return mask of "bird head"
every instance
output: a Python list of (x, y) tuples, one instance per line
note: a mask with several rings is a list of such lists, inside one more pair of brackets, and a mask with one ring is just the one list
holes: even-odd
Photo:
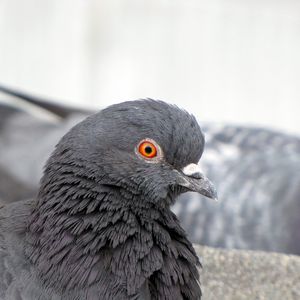
[[(215, 189), (209, 181), (200, 171), (197, 164), (203, 152), (204, 138), (199, 126), (194, 117), (185, 111), (163, 102), (148, 99), (134, 101), (113, 105), (96, 114), (90, 116), (74, 127), (61, 139), (46, 165), (37, 202), (29, 219), (26, 254), (36, 269), (39, 276), (45, 284), (62, 291), (76, 289), (86, 289), (95, 284), (101, 289), (101, 284), (107, 284), (107, 275), (115, 287), (113, 293), (123, 293), (124, 287), (127, 295), (136, 296), (145, 282), (150, 279), (152, 295), (159, 295), (158, 289), (163, 289), (160, 282), (168, 282), (170, 277), (178, 280), (165, 290), (176, 298), (181, 297), (199, 300), (201, 293), (198, 283), (199, 274), (197, 270), (198, 258), (179, 223), (176, 217), (169, 208), (178, 194), (188, 191), (194, 191), (211, 198), (216, 198)], [(110, 279), (112, 274), (119, 280)], [(122, 300), (126, 297), (115, 297)], [(165, 250), (172, 246), (173, 250)]]
[(79, 169), (78, 173), (82, 173), (102, 185), (117, 190), (130, 200), (136, 197), (142, 198), (145, 202), (164, 206), (172, 204), (178, 194), (188, 191), (194, 191), (211, 198), (217, 198), (215, 189), (208, 179), (201, 173), (198, 164), (204, 149), (204, 137), (194, 116), (176, 106), (161, 101), (147, 100), (130, 101), (110, 106), (96, 114), (92, 115), (74, 127), (69, 133), (64, 136), (50, 160), (48, 165), (59, 163), (64, 166), (73, 165)]

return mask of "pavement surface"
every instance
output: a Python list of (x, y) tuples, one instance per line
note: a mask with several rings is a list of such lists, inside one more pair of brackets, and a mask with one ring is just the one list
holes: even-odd
[(201, 282), (203, 294), (203, 300), (221, 299), (224, 300), (242, 300), (246, 299), (265, 300), (300, 300), (300, 256), (288, 255), (269, 252), (265, 252), (241, 250), (228, 250), (213, 248), (202, 246), (194, 246), (201, 260), (203, 267), (201, 271)]

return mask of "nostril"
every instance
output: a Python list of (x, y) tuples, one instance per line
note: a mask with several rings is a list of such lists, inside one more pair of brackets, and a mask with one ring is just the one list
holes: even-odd
[(192, 163), (183, 168), (182, 171), (185, 175), (193, 178), (198, 179), (204, 178), (204, 175), (203, 175), (199, 166), (199, 165)]

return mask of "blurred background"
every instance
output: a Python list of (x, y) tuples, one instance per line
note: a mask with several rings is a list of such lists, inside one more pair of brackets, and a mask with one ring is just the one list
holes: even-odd
[(296, 0), (208, 0), (191, 0), (187, 1), (173, 0), (25, 0), (0, 0), (0, 82), (68, 103), (99, 109), (104, 106), (125, 100), (147, 97), (162, 99), (182, 106), (196, 114), (200, 120), (261, 125), (300, 134), (300, 2)]
[[(0, 84), (42, 97), (40, 105), (44, 98), (66, 107), (52, 119), (32, 106), (22, 110), (23, 103), (4, 93), (0, 94), (0, 117), (0, 204), (35, 196), (38, 189), (38, 183), (45, 161), (62, 135), (77, 122), (90, 113), (84, 110), (98, 110), (108, 105), (126, 100), (149, 97), (177, 104), (196, 115), (206, 135), (206, 149), (200, 164), (217, 187), (220, 200), (217, 204), (193, 194), (184, 195), (173, 208), (193, 242), (217, 247), (250, 249), (300, 254), (300, 44), (300, 0), (208, 0), (150, 0), (25, 0), (0, 0)], [(82, 108), (72, 111), (70, 106)]]

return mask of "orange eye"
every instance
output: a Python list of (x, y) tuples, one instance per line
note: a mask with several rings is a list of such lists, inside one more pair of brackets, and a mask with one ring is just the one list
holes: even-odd
[(153, 158), (157, 156), (157, 149), (155, 145), (149, 141), (144, 141), (142, 142), (141, 142), (138, 148), (139, 153), (145, 157), (148, 158)]

